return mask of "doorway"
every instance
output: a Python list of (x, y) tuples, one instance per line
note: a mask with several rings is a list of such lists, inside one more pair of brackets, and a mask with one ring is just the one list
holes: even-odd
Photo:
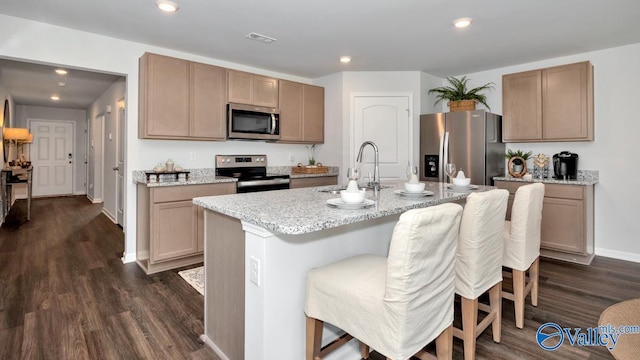
[(117, 102), (118, 106), (117, 121), (117, 161), (114, 169), (116, 172), (116, 192), (117, 196), (116, 205), (117, 212), (116, 216), (117, 220), (117, 224), (124, 228), (124, 203), (125, 181), (124, 177), (125, 171), (125, 163), (124, 159), (125, 149), (125, 125), (126, 123), (125, 118), (126, 114), (125, 107), (125, 101), (123, 97)]
[[(352, 96), (352, 117), (353, 141), (350, 147), (353, 152), (350, 158), (354, 160), (359, 147), (365, 140), (373, 141), (379, 148), (379, 168), (381, 180), (401, 179), (406, 177), (406, 169), (413, 156), (413, 143), (411, 134), (412, 128), (411, 124), (412, 112), (410, 94), (358, 94)], [(366, 179), (369, 173), (373, 173), (374, 151), (365, 150), (363, 154), (363, 167), (361, 177)]]
[(33, 134), (33, 141), (30, 154), (33, 167), (33, 196), (50, 196), (71, 195), (73, 191), (73, 171), (74, 151), (74, 122), (30, 120), (30, 127)]

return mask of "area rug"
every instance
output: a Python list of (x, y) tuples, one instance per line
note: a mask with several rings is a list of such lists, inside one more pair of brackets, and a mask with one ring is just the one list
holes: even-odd
[(189, 284), (194, 288), (202, 295), (204, 296), (204, 266), (193, 268), (194, 269), (184, 270), (177, 273)]
[[(601, 315), (598, 323), (600, 327), (612, 326), (618, 330), (620, 326), (631, 327), (640, 325), (640, 298), (623, 301), (613, 305), (604, 310)], [(620, 334), (618, 342), (613, 349), (608, 349), (616, 360), (633, 360), (638, 359), (638, 348), (640, 348), (640, 334), (633, 332)]]

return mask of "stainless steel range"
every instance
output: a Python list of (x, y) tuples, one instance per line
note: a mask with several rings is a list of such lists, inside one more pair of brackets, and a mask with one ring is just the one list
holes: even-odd
[(289, 175), (279, 174), (271, 174), (267, 173), (267, 155), (216, 155), (216, 167), (215, 172), (217, 176), (224, 176), (238, 178), (237, 187), (237, 193), (243, 193), (283, 189), (289, 189), (290, 179)]

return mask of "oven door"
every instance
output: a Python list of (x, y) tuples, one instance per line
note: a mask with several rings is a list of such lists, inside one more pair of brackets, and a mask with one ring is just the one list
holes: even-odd
[(290, 189), (290, 182), (288, 178), (274, 178), (276, 179), (255, 180), (237, 181), (237, 193), (244, 193), (275, 190), (286, 189)]
[(270, 140), (277, 140), (280, 138), (279, 113), (278, 109), (239, 104), (230, 103), (228, 106), (228, 139), (247, 139)]

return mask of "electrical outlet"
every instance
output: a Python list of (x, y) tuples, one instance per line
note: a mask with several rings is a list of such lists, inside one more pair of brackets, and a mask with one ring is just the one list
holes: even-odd
[(294, 161), (294, 157), (293, 153), (289, 153), (289, 160), (292, 164)]
[(261, 271), (260, 259), (252, 256), (250, 258), (250, 263), (249, 261), (250, 267), (249, 271), (250, 273), (250, 281), (255, 284), (255, 285), (260, 286)]
[(196, 153), (194, 152), (190, 152), (189, 155), (189, 160), (196, 160)]

